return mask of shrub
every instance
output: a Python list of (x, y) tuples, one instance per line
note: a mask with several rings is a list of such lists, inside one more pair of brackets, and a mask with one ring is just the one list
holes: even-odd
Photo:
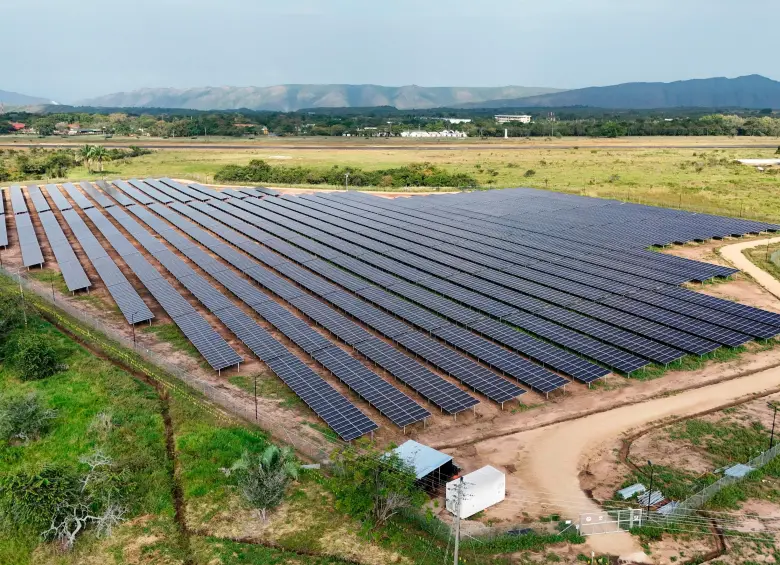
[(0, 294), (0, 338), (4, 338), (13, 330), (22, 326), (23, 320), (23, 315), (22, 311), (23, 305), (20, 296), (13, 294)]
[(35, 393), (31, 393), (24, 396), (11, 396), (0, 400), (0, 438), (7, 440), (19, 439), (26, 443), (37, 438), (49, 428), (51, 421), (56, 415), (56, 411), (45, 407)]
[(336, 472), (330, 482), (331, 487), (336, 497), (338, 507), (354, 517), (381, 525), (402, 511), (421, 507), (425, 500), (425, 494), (417, 487), (414, 470), (396, 455), (385, 455), (372, 450), (358, 453), (348, 448), (341, 452), (335, 465)]
[(289, 482), (298, 477), (298, 465), (290, 448), (279, 448), (275, 446), (269, 446), (261, 453), (254, 456), (245, 451), (241, 458), (232, 465), (230, 472), (236, 475), (239, 488), (242, 495), (250, 505), (260, 510), (263, 520), (265, 520), (267, 511), (276, 507), (282, 502)]
[(15, 363), (21, 374), (22, 380), (38, 380), (46, 378), (56, 373), (60, 367), (58, 356), (46, 335), (31, 331), (27, 331), (18, 341), (18, 348), (15, 358)]
[(63, 503), (75, 503), (79, 490), (79, 478), (71, 467), (57, 465), (47, 465), (36, 471), (24, 469), (12, 474), (8, 474), (0, 478), (0, 517), (4, 527), (18, 528), (25, 526), (30, 527), (40, 533), (44, 531), (56, 516)]
[(526, 170), (523, 176), (527, 178), (533, 177), (536, 173), (536, 171), (532, 169), (527, 169), (529, 170)]

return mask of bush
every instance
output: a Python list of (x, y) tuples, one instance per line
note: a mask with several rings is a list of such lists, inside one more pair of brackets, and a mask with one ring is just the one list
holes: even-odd
[(421, 507), (427, 497), (416, 485), (416, 476), (413, 469), (396, 455), (387, 455), (371, 450), (360, 453), (348, 448), (341, 452), (335, 465), (336, 472), (329, 483), (336, 497), (338, 508), (359, 519), (382, 525), (402, 511)]
[(8, 474), (0, 478), (0, 517), (4, 527), (18, 529), (25, 526), (30, 527), (40, 533), (48, 527), (63, 503), (72, 503), (76, 500), (79, 490), (79, 482), (78, 477), (72, 468), (58, 465), (48, 465), (37, 471), (24, 469), (12, 474)]
[(41, 434), (46, 432), (56, 415), (56, 411), (45, 407), (34, 392), (24, 396), (12, 396), (0, 400), (0, 438), (7, 441), (15, 439), (21, 440), (25, 443), (38, 438)]
[(229, 165), (221, 168), (215, 175), (215, 180), (219, 182), (300, 184), (318, 185), (323, 184), (340, 186), (345, 184), (347, 174), (349, 175), (348, 184), (352, 186), (364, 186), (403, 187), (407, 186), (426, 187), (477, 187), (477, 180), (470, 175), (459, 173), (449, 173), (428, 163), (412, 164), (397, 168), (374, 171), (365, 171), (356, 168), (335, 166), (325, 170), (317, 170), (299, 166), (290, 167), (284, 166), (272, 166), (261, 160), (252, 160), (247, 166)]
[(237, 481), (241, 494), (250, 505), (260, 510), (263, 520), (265, 520), (267, 511), (277, 507), (283, 501), (285, 492), (291, 480), (297, 478), (298, 472), (298, 467), (291, 449), (269, 446), (260, 454), (254, 455), (244, 452), (241, 458), (233, 464), (230, 471), (237, 476)]
[(0, 294), (0, 338), (4, 338), (12, 331), (22, 326), (23, 322), (23, 315), (22, 311), (23, 305), (20, 296), (16, 294)]
[(523, 176), (527, 178), (533, 177), (536, 173), (536, 171), (532, 169), (527, 169)]
[(60, 367), (58, 356), (46, 335), (32, 331), (27, 331), (18, 341), (15, 362), (18, 369), (21, 373), (22, 380), (38, 380), (46, 378), (56, 373)]

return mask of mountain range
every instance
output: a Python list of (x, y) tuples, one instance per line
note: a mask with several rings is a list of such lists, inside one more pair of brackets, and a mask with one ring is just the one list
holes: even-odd
[[(500, 87), (423, 87), (414, 85), (397, 87), (370, 85), (282, 85), (266, 87), (205, 87), (184, 89), (152, 88), (106, 95), (79, 102), (80, 106), (114, 108), (159, 108), (203, 110), (232, 110), (241, 109), (275, 111), (292, 111), (321, 108), (364, 108), (391, 106), (400, 110), (442, 108), (478, 109), (589, 107), (611, 109), (718, 108), (780, 109), (780, 82), (758, 75), (749, 75), (735, 78), (716, 78), (685, 80), (667, 83), (655, 82), (639, 82), (566, 90), (541, 87), (508, 86)], [(0, 90), (0, 101), (6, 105), (39, 107), (52, 102), (48, 100)]]
[(57, 104), (51, 100), (43, 98), (25, 95), (19, 93), (0, 90), (0, 103), (1, 103), (7, 106), (17, 106), (42, 105)]
[(650, 109), (692, 107), (719, 108), (749, 108), (753, 109), (780, 108), (780, 82), (758, 75), (749, 75), (731, 79), (722, 77), (679, 81), (667, 83), (656, 82), (652, 83), (638, 82), (602, 87), (592, 87), (547, 94), (509, 99), (501, 99), (458, 105), (463, 108), (517, 108), (582, 106), (618, 109)]
[(441, 107), (452, 107), (460, 104), (483, 102), (487, 100), (517, 98), (553, 93), (561, 90), (549, 88), (513, 86), (497, 87), (422, 87), (414, 85), (395, 87), (372, 85), (353, 85), (337, 84), (329, 85), (296, 84), (265, 87), (205, 87), (184, 89), (162, 88), (152, 88), (107, 95), (79, 102), (82, 106), (183, 108), (199, 110), (225, 110), (243, 108), (252, 110), (291, 111), (310, 108), (335, 107), (366, 107), (393, 106), (399, 109), (423, 109)]

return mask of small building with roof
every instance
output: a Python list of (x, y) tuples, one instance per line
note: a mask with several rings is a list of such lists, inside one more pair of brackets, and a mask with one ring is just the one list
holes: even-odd
[(396, 455), (413, 469), (419, 485), (427, 491), (435, 491), (457, 474), (458, 469), (451, 456), (413, 440), (409, 440), (390, 452)]

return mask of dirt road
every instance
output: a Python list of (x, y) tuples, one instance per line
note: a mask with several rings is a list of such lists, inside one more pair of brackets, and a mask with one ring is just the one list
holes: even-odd
[(780, 243), (780, 237), (751, 241), (739, 243), (723, 247), (719, 250), (719, 254), (737, 268), (748, 274), (760, 285), (775, 296), (780, 298), (780, 282), (776, 279), (752, 263), (743, 253), (744, 250), (770, 244)]
[[(525, 493), (516, 502), (518, 514), (524, 505), (543, 504), (548, 510), (557, 512), (569, 519), (576, 520), (582, 512), (601, 512), (600, 507), (585, 495), (580, 486), (579, 475), (590, 459), (596, 460), (602, 450), (611, 448), (616, 438), (627, 432), (667, 418), (696, 414), (751, 395), (780, 388), (780, 368), (772, 368), (748, 376), (632, 406), (627, 406), (589, 416), (584, 418), (539, 429), (485, 441), (476, 445), (477, 456), (489, 456), (490, 460), (501, 465), (513, 465), (520, 480), (515, 486)], [(641, 552), (638, 542), (628, 534), (608, 534), (588, 537), (588, 544), (595, 552), (622, 555)]]

